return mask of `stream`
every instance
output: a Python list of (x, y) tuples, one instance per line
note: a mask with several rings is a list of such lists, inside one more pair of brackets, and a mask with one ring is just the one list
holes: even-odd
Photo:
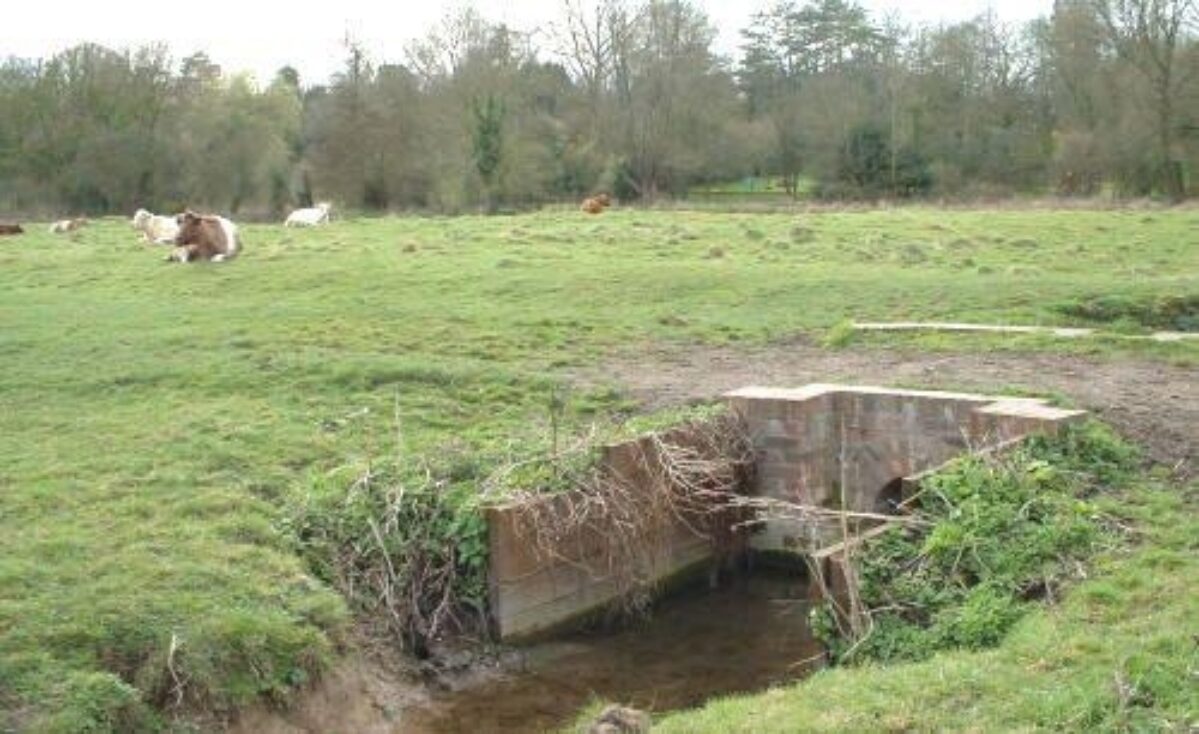
[(774, 572), (759, 572), (715, 590), (690, 589), (657, 604), (651, 617), (614, 630), (579, 633), (518, 649), (502, 674), (457, 690), (433, 693), (426, 705), (405, 712), (403, 730), (421, 734), (454, 734), (542, 732), (571, 724), (581, 709), (598, 699), (658, 712), (698, 706), (710, 698), (740, 692), (751, 692), (796, 679), (818, 666), (822, 649), (812, 637), (807, 622), (808, 608), (806, 582), (800, 577)]

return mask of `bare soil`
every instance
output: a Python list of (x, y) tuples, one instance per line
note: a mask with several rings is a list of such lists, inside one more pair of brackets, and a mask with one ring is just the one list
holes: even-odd
[(302, 693), (285, 709), (263, 704), (254, 705), (240, 712), (236, 720), (225, 729), (231, 734), (316, 734), (320, 732), (354, 732), (362, 734), (396, 734), (415, 730), (409, 725), (407, 712), (428, 703), (428, 694), (424, 686), (401, 673), (362, 656), (351, 655), (337, 668), (324, 675), (313, 687)]
[(993, 393), (1022, 392), (1066, 397), (1072, 406), (1088, 410), (1146, 449), (1149, 460), (1166, 467), (1182, 481), (1196, 475), (1199, 452), (1199, 369), (1149, 361), (1094, 359), (1072, 355), (1037, 353), (936, 353), (874, 348), (831, 351), (800, 341), (747, 348), (699, 346), (668, 347), (652, 346), (621, 354), (574, 376), (583, 385), (609, 384), (623, 388), (650, 410), (712, 398), (727, 391), (750, 385), (788, 387), (812, 383), (849, 383)]

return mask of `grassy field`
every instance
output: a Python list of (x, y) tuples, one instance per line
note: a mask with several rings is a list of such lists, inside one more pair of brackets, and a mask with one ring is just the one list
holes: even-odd
[[(596, 219), (562, 212), (499, 218), (404, 218), (343, 220), (321, 230), (293, 231), (265, 224), (245, 228), (246, 254), (226, 266), (169, 266), (163, 249), (140, 245), (124, 221), (104, 220), (69, 238), (34, 232), (0, 242), (0, 721), (0, 729), (36, 726), (74, 732), (86, 724), (119, 729), (154, 726), (155, 711), (177, 706), (222, 712), (262, 695), (280, 697), (318, 671), (345, 643), (349, 616), (339, 596), (312, 578), (278, 526), (279, 508), (312, 474), (389, 450), (398, 412), (408, 453), (489, 454), (540, 435), (551, 390), (569, 373), (618, 351), (665, 343), (756, 343), (804, 334), (818, 338), (844, 319), (1069, 323), (1053, 305), (1100, 294), (1140, 298), (1199, 294), (1199, 211), (969, 212), (905, 209), (864, 213), (745, 215), (621, 210)], [(1194, 365), (1199, 354), (1195, 344), (1145, 345), (1099, 339), (1085, 344), (1026, 339), (1022, 348), (1090, 350), (1116, 358), (1132, 353)], [(629, 409), (616, 386), (571, 395), (571, 421)], [(936, 337), (934, 348), (997, 348), (1006, 341)]]

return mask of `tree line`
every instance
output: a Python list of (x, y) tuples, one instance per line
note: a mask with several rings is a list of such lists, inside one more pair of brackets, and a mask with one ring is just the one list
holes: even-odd
[(700, 8), (684, 0), (564, 0), (559, 18), (535, 36), (491, 22), (472, 10), (458, 11), (404, 50), (403, 63), (375, 63), (359, 45), (349, 40), (343, 66), (327, 83), (307, 84), (288, 66), (266, 85), (227, 73), (202, 53), (174, 62), (164, 45), (119, 51), (87, 43), (45, 59), (8, 58), (0, 67), (0, 210), (124, 213), (140, 206), (169, 212), (186, 205), (266, 216), (325, 198), (355, 209), (495, 210), (574, 198), (602, 190), (627, 200), (686, 195), (697, 187), (747, 179), (775, 181), (789, 194), (839, 199), (1038, 194), (1185, 197), (1199, 193), (1199, 22), (1195, 0), (1056, 0), (1050, 15), (1022, 25), (1007, 24), (992, 13), (952, 25), (910, 26), (895, 17), (876, 17), (850, 0), (780, 0), (752, 18), (735, 61), (714, 50), (715, 29)]

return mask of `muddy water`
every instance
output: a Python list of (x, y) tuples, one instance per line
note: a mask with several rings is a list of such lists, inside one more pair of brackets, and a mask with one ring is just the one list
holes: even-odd
[(799, 578), (758, 574), (716, 591), (692, 590), (661, 603), (650, 619), (617, 631), (580, 634), (523, 649), (507, 674), (462, 690), (435, 694), (427, 706), (405, 712), (405, 731), (431, 734), (540, 732), (572, 721), (579, 710), (597, 698), (657, 712), (692, 707), (721, 694), (753, 691), (800, 677), (813, 668), (821, 650), (807, 627), (806, 585)]

